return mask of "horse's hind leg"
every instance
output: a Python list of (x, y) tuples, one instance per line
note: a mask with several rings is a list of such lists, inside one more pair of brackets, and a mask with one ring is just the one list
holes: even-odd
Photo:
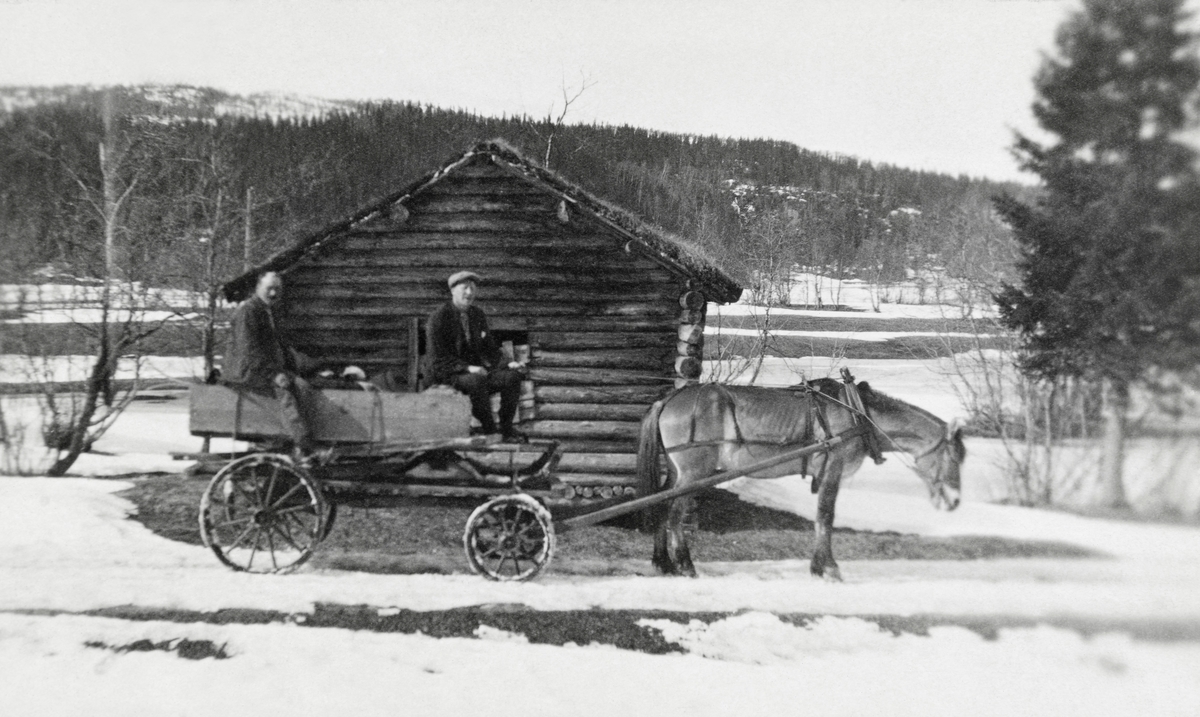
[(842, 581), (840, 571), (834, 558), (832, 548), (832, 537), (835, 505), (842, 475), (843, 465), (840, 459), (829, 460), (825, 477), (820, 486), (818, 494), (818, 510), (815, 525), (815, 546), (810, 566), (810, 571), (812, 575), (835, 581)]
[(652, 562), (664, 575), (682, 575), (690, 577), (697, 577), (682, 524), (687, 505), (687, 499), (678, 498), (670, 501), (667, 506), (656, 506), (655, 510), (661, 511), (655, 535), (655, 544)]

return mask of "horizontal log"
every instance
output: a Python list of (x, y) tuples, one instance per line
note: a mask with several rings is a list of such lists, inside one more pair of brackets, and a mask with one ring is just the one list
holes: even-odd
[(308, 271), (336, 268), (447, 268), (451, 270), (470, 267), (486, 277), (488, 269), (494, 274), (530, 269), (575, 270), (580, 273), (593, 271), (599, 267), (608, 267), (612, 270), (639, 269), (650, 272), (656, 268), (652, 260), (633, 257), (612, 250), (582, 246), (576, 251), (502, 250), (489, 249), (386, 250), (334, 253), (312, 260), (292, 273), (299, 274)]
[[(626, 266), (572, 267), (566, 269), (537, 266), (514, 273), (504, 271), (489, 277), (484, 271), (484, 283), (480, 288), (485, 289), (493, 285), (531, 285), (566, 284), (574, 286), (597, 285), (633, 285), (668, 284), (674, 286), (678, 279), (664, 270), (653, 268), (639, 268)], [(347, 283), (366, 284), (375, 283), (396, 285), (400, 284), (419, 283), (442, 287), (452, 272), (443, 267), (413, 267), (401, 266), (378, 268), (372, 266), (356, 267), (336, 267), (317, 263), (300, 265), (286, 274), (285, 285), (289, 291), (294, 287), (307, 284), (342, 284)]]
[(409, 201), (406, 206), (412, 214), (429, 213), (502, 212), (507, 213), (511, 212), (522, 213), (530, 212), (555, 213), (557, 205), (555, 198), (549, 195), (523, 194), (471, 195), (451, 195), (421, 194)]
[[(569, 317), (524, 317), (520, 326), (509, 326), (504, 328), (534, 332), (534, 337), (540, 331), (599, 332), (623, 332), (650, 333), (664, 335), (673, 335), (677, 327), (666, 317), (625, 317), (617, 318), (593, 316), (583, 318)], [(489, 324), (497, 328), (501, 328), (498, 323), (489, 313)]]
[(693, 344), (679, 340), (676, 345), (676, 351), (679, 356), (696, 357), (702, 357), (703, 351), (703, 344)]
[(543, 406), (556, 403), (576, 403), (599, 404), (605, 403), (626, 404), (640, 404), (645, 408), (670, 390), (666, 382), (661, 382), (657, 385), (649, 386), (556, 386), (535, 384), (535, 395), (539, 404)]
[(478, 156), (468, 164), (454, 168), (453, 174), (444, 181), (454, 181), (463, 178), (475, 178), (491, 180), (504, 180), (515, 179), (514, 175), (499, 167), (487, 159)]
[(559, 368), (592, 368), (644, 370), (654, 372), (660, 371), (665, 363), (674, 359), (674, 352), (662, 349), (598, 349), (594, 350), (565, 352), (557, 351), (535, 351), (530, 365), (536, 367)]
[(638, 435), (641, 423), (634, 421), (557, 421), (539, 420), (522, 425), (522, 430), (531, 438), (566, 439), (588, 438), (613, 439), (632, 439)]
[(703, 326), (704, 320), (704, 314), (702, 310), (694, 310), (684, 309), (678, 314), (677, 321), (681, 324), (695, 324)]
[[(662, 306), (658, 304), (642, 303), (597, 302), (588, 304), (562, 303), (547, 302), (481, 301), (480, 306), (489, 314), (517, 316), (541, 316), (546, 317), (569, 316), (620, 316), (644, 318), (662, 317)], [(294, 301), (289, 305), (289, 317), (295, 314), (342, 317), (353, 316), (395, 316), (398, 308), (389, 302), (313, 299)], [(403, 307), (405, 315), (426, 316), (445, 302), (428, 300), (413, 300)]]
[[(511, 286), (502, 284), (482, 287), (478, 294), (481, 307), (488, 301), (599, 303), (608, 301), (639, 302), (665, 305), (669, 303), (671, 287), (633, 287), (588, 285), (584, 286), (555, 285), (547, 286)], [(359, 302), (431, 301), (444, 302), (449, 298), (445, 284), (389, 284), (380, 283), (358, 284), (349, 282), (336, 284), (306, 284), (290, 288), (287, 293), (290, 302), (331, 299)]]
[(403, 226), (410, 231), (461, 231), (521, 234), (528, 232), (543, 232), (556, 227), (561, 227), (552, 213), (543, 218), (533, 213), (508, 213), (480, 214), (468, 212), (457, 213), (413, 214)]
[(673, 334), (655, 334), (608, 332), (565, 332), (541, 331), (530, 337), (531, 342), (535, 349), (547, 351), (603, 349), (618, 348), (659, 348), (668, 349), (676, 344), (676, 338)]
[(640, 421), (646, 413), (649, 407), (641, 404), (601, 404), (579, 403), (550, 403), (538, 405), (537, 417), (542, 420), (577, 420), (600, 421), (619, 420), (623, 421), (634, 420)]
[(610, 441), (579, 439), (568, 439), (559, 442), (561, 450), (565, 453), (622, 453), (636, 456), (638, 445), (636, 440)]
[(347, 330), (343, 329), (327, 330), (317, 330), (306, 328), (291, 328), (286, 333), (289, 343), (297, 346), (301, 344), (326, 346), (333, 345), (367, 351), (375, 351), (394, 350), (407, 352), (408, 344), (408, 330)]
[[(501, 330), (531, 332), (531, 340), (536, 340), (537, 332), (548, 329), (553, 330), (635, 333), (642, 335), (656, 335), (674, 338), (675, 326), (661, 317), (611, 317), (531, 316), (519, 314), (497, 314), (484, 304), (483, 307), (488, 313), (488, 323), (494, 331)], [(299, 315), (280, 318), (284, 332), (316, 332), (339, 331), (370, 332), (371, 336), (407, 331), (409, 317), (427, 318), (433, 307), (425, 310), (426, 304), (415, 308), (410, 306), (398, 307), (398, 314), (349, 315)]]
[(670, 385), (674, 377), (673, 373), (661, 375), (647, 372), (610, 369), (568, 369), (538, 368), (530, 368), (530, 378), (539, 384), (568, 386), (573, 385), (590, 386), (657, 386)]
[(497, 195), (528, 194), (546, 196), (545, 190), (510, 175), (500, 176), (467, 177), (458, 172), (423, 190), (422, 195)]
[(476, 250), (482, 249), (503, 250), (527, 250), (531, 249), (565, 251), (580, 249), (597, 251), (622, 250), (623, 242), (607, 235), (568, 235), (560, 230), (519, 235), (461, 232), (422, 232), (391, 230), (388, 234), (375, 229), (370, 231), (362, 230), (353, 230), (337, 243), (337, 253), (364, 251), (377, 251)]

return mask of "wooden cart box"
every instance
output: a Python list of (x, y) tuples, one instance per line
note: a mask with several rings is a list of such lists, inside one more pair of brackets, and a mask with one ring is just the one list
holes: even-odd
[[(468, 436), (471, 418), (469, 401), (466, 396), (452, 390), (433, 389), (420, 393), (392, 393), (388, 392), (323, 389), (313, 392), (313, 399), (303, 407), (309, 420), (314, 440), (320, 443), (374, 443), (383, 444), (454, 439)], [(289, 435), (279, 418), (278, 404), (273, 398), (217, 385), (195, 385), (190, 390), (190, 433), (197, 436), (232, 436), (252, 440), (287, 439)]]

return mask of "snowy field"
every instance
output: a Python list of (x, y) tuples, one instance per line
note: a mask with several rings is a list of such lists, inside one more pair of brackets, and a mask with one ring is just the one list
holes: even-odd
[[(698, 580), (632, 576), (588, 577), (547, 573), (531, 584), (496, 584), (468, 575), (391, 575), (309, 569), (288, 576), (250, 576), (230, 572), (202, 547), (168, 541), (127, 518), (134, 506), (116, 494), (128, 486), (121, 474), (185, 469), (167, 453), (198, 450), (200, 440), (187, 435), (186, 401), (136, 402), (66, 479), (0, 476), (0, 714), (7, 715), (395, 714), (603, 715), (646, 712), (690, 716), (816, 713), (832, 715), (1188, 715), (1200, 715), (1200, 531), (1193, 527), (1115, 521), (1000, 505), (1005, 489), (998, 443), (972, 438), (964, 474), (964, 504), (952, 514), (933, 510), (917, 478), (896, 458), (865, 468), (848, 483), (838, 502), (838, 526), (936, 536), (984, 535), (1059, 542), (1095, 551), (1097, 558), (964, 561), (841, 561), (844, 584), (810, 578), (806, 557), (760, 563), (700, 563)], [(711, 624), (648, 618), (643, 623), (686, 652), (652, 656), (601, 644), (532, 645), (525, 636), (485, 627), (468, 639), (303, 626), (318, 604), (364, 605), (381, 615), (485, 605), (522, 606), (538, 611), (631, 609), (729, 613)], [(858, 378), (949, 419), (963, 412), (936, 362), (854, 361), (850, 367)], [(287, 612), (286, 622), (254, 625), (135, 621), (81, 614), (121, 606), (202, 611), (242, 608)], [(738, 480), (726, 486), (746, 499), (813, 518), (816, 505), (805, 481), (783, 478), (767, 481)], [(1162, 499), (1165, 444), (1134, 445), (1128, 487), (1134, 502)], [(994, 638), (951, 624), (924, 634), (883, 631), (869, 616), (949, 616), (1001, 625)], [(173, 651), (120, 652), (100, 647), (188, 639), (222, 645), (227, 659), (186, 660)], [(768, 361), (760, 381), (783, 386), (802, 370), (807, 377), (835, 375), (840, 365), (830, 358)], [(1193, 501), (1200, 455), (1190, 443), (1172, 448), (1181, 502)], [(30, 411), (29, 399), (6, 398), (7, 416)], [(193, 376), (191, 365), (163, 367), (163, 375)], [(797, 613), (819, 617), (801, 625), (780, 618)], [(1078, 467), (1090, 459), (1083, 447), (1069, 462)]]

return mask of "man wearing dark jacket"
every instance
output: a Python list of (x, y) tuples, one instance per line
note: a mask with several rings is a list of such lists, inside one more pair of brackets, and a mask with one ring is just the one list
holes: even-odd
[(480, 423), (482, 433), (491, 434), (497, 431), (491, 408), (490, 395), (500, 393), (499, 428), (504, 440), (520, 443), (524, 438), (512, 427), (518, 404), (523, 365), (514, 361), (503, 366), (499, 345), (490, 335), (484, 311), (473, 305), (480, 276), (471, 271), (459, 271), (448, 278), (451, 300), (433, 312), (427, 322), (427, 345), (429, 365), (434, 382), (450, 385), (470, 397), (473, 415)]
[(224, 382), (234, 387), (276, 397), (280, 405), (280, 417), (292, 437), (294, 450), (302, 456), (312, 450), (311, 434), (301, 406), (303, 396), (311, 390), (310, 384), (297, 374), (309, 360), (285, 344), (277, 330), (273, 309), (282, 297), (282, 280), (276, 272), (265, 272), (258, 280), (254, 295), (238, 306), (232, 317), (229, 347), (224, 363)]

